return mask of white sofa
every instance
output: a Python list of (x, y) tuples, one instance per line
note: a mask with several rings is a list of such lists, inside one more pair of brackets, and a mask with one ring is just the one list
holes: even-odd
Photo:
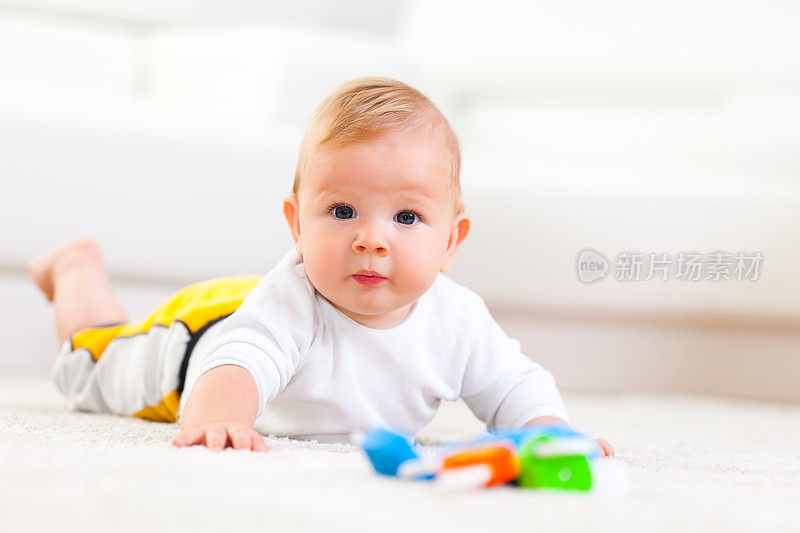
[[(85, 235), (99, 239), (122, 297), (133, 315), (144, 312), (172, 289), (204, 277), (241, 272), (266, 272), (291, 245), (279, 204), (290, 188), (300, 135), (316, 103), (341, 81), (362, 74), (392, 75), (410, 81), (432, 96), (451, 119), (463, 143), (465, 201), (475, 224), (450, 275), (484, 296), (508, 331), (522, 341), (524, 350), (553, 371), (564, 387), (600, 390), (641, 389), (679, 390), (786, 400), (800, 400), (800, 282), (795, 272), (798, 261), (800, 144), (799, 42), (786, 21), (797, 9), (787, 5), (759, 9), (753, 32), (743, 43), (737, 29), (750, 12), (739, 5), (724, 18), (695, 26), (674, 14), (682, 45), (667, 46), (664, 21), (619, 2), (602, 18), (592, 2), (578, 2), (582, 15), (534, 3), (512, 17), (502, 2), (490, 14), (469, 3), (406, 2), (392, 31), (307, 26), (260, 20), (219, 24), (202, 19), (180, 23), (99, 10), (89, 18), (0, 8), (0, 284), (2, 333), (11, 341), (0, 357), (0, 370), (41, 374), (47, 369), (53, 348), (49, 310), (23, 276), (25, 259), (64, 240)], [(757, 251), (764, 255), (763, 273), (757, 282), (602, 282), (587, 287), (575, 278), (577, 252), (590, 246), (613, 258), (618, 252)], [(100, 9), (81, 2), (53, 2), (61, 8)], [(622, 9), (636, 24), (621, 25), (613, 15)], [(679, 4), (676, 13), (687, 13), (691, 6)]]

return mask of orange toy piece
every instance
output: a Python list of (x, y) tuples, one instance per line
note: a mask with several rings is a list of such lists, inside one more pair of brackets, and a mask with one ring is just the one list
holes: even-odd
[(442, 460), (441, 466), (444, 471), (466, 467), (487, 466), (491, 473), (485, 484), (488, 487), (507, 483), (518, 478), (520, 471), (520, 464), (515, 454), (513, 446), (499, 443), (489, 445), (459, 450), (452, 454), (445, 456)]

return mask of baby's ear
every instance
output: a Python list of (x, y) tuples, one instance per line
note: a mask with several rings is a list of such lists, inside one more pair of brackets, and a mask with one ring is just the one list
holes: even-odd
[(462, 213), (455, 218), (450, 234), (445, 257), (440, 268), (440, 272), (444, 273), (449, 269), (460, 245), (469, 233), (471, 222), (468, 216)]
[(283, 204), (283, 212), (291, 232), (299, 254), (302, 258), (302, 246), (300, 238), (299, 211), (299, 202), (297, 197), (295, 194), (291, 194), (285, 198)]

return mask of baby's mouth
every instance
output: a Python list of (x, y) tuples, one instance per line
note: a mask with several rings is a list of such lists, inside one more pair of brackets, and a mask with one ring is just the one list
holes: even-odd
[(375, 286), (379, 285), (384, 282), (387, 278), (383, 277), (378, 273), (373, 271), (363, 270), (353, 275), (354, 280), (360, 284), (366, 286)]

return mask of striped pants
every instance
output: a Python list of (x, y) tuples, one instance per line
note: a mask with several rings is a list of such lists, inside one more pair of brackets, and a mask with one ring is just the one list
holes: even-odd
[(256, 277), (233, 277), (215, 279), (186, 287), (165, 300), (145, 318), (137, 322), (89, 328), (75, 333), (62, 344), (51, 372), (52, 377), (72, 409), (118, 414), (165, 422), (177, 422), (178, 408), (192, 349), (200, 338), (210, 327), (232, 314), (262, 278)]

